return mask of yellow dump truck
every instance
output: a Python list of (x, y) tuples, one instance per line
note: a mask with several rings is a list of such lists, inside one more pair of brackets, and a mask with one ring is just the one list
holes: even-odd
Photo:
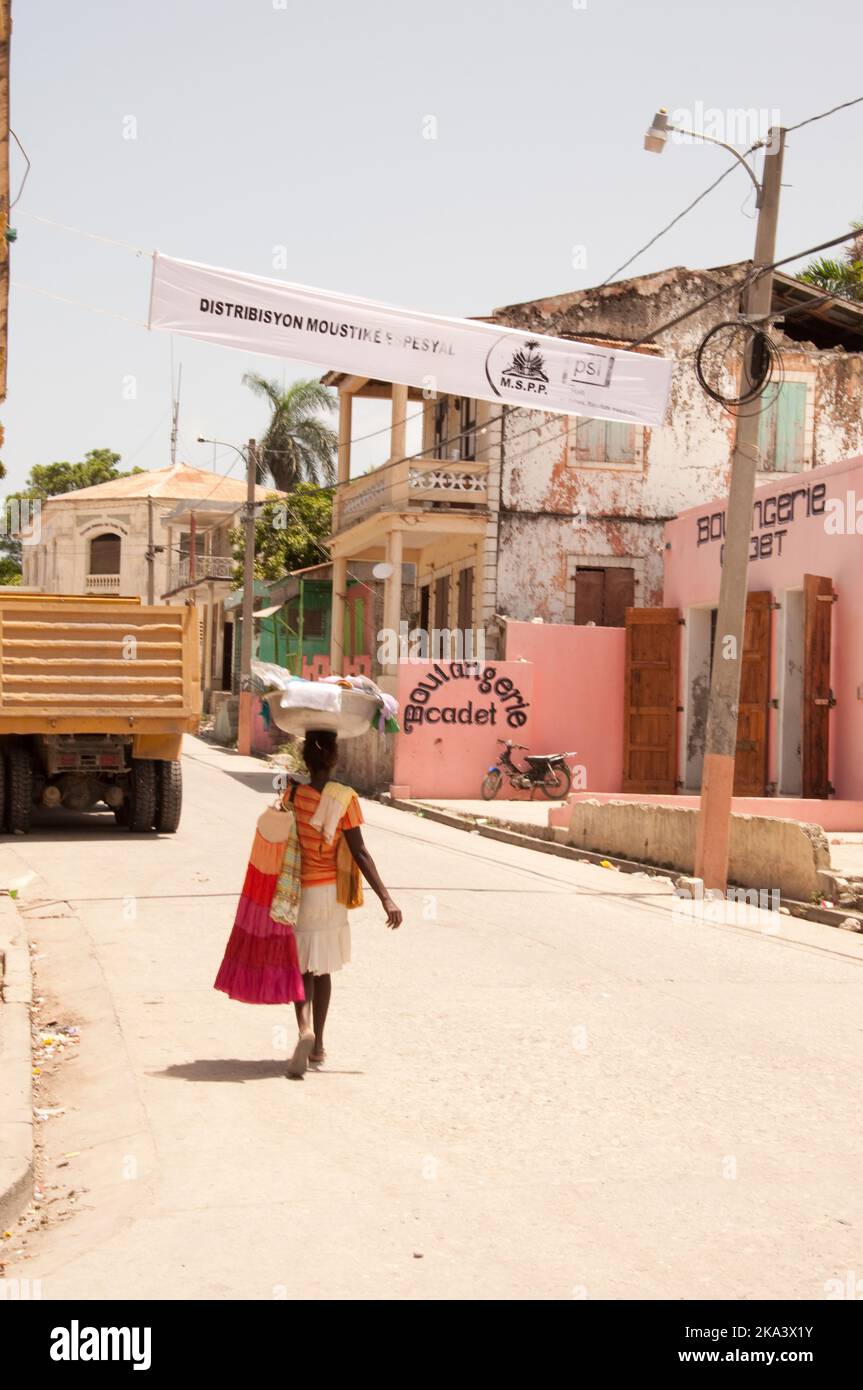
[(65, 807), (76, 812), (107, 805), (120, 825), (136, 832), (177, 830), (183, 797), (180, 755), (183, 732), (197, 730), (200, 712), (198, 620), (192, 607), (144, 607), (136, 597), (99, 598), (48, 595), (5, 588), (0, 593), (0, 791), (5, 829), (20, 834), (29, 829), (34, 806)]

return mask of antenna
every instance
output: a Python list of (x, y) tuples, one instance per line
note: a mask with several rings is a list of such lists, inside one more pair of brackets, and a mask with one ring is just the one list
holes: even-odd
[(173, 378), (172, 382), (172, 418), (171, 441), (171, 465), (176, 466), (176, 460), (181, 387), (182, 373), (182, 363), (178, 369), (176, 397), (173, 396)]

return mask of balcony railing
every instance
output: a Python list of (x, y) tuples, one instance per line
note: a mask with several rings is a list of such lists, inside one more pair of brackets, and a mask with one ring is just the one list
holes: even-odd
[(115, 591), (119, 592), (120, 586), (120, 574), (89, 574), (86, 579), (86, 586), (89, 591), (96, 591), (105, 592)]
[(194, 581), (213, 579), (228, 579), (232, 577), (236, 561), (232, 556), (215, 556), (201, 555), (196, 557), (194, 577), (190, 571), (190, 563), (188, 559), (184, 559), (177, 565), (170, 567), (169, 590), (173, 590)]
[(380, 511), (393, 510), (405, 511), (435, 509), (443, 504), (450, 508), (473, 510), (486, 508), (488, 462), (457, 460), (442, 461), (424, 458), (416, 458), (383, 465), (340, 489), (337, 528), (340, 532)]

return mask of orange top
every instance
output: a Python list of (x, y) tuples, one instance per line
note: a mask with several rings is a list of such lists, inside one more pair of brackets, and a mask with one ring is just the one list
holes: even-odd
[(306, 785), (298, 785), (293, 802), (296, 816), (301, 855), (301, 887), (337, 882), (336, 858), (343, 831), (363, 824), (363, 818), (357, 795), (352, 796), (347, 809), (340, 820), (332, 844), (327, 844), (321, 831), (313, 828), (310, 823), (320, 801), (321, 793)]

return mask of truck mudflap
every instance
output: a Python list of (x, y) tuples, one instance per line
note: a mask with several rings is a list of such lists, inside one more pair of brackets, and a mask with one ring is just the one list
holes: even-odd
[(142, 759), (173, 761), (180, 759), (182, 746), (182, 734), (153, 734), (142, 733), (134, 735), (132, 747), (133, 758)]

